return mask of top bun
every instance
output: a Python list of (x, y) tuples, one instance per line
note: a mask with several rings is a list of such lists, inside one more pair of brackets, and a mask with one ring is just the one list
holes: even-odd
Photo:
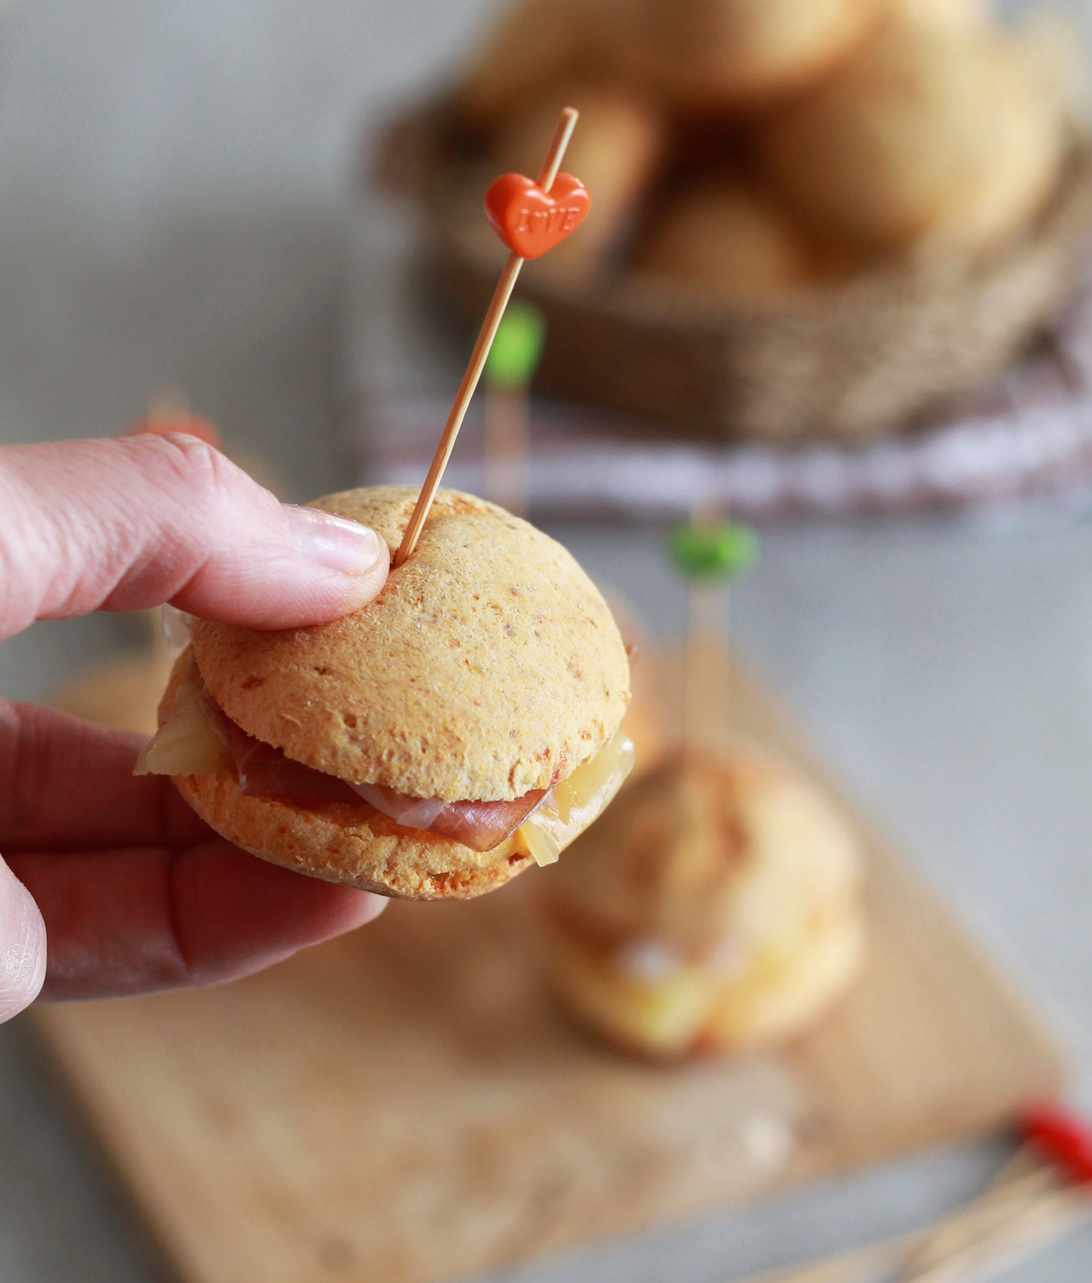
[(817, 916), (836, 915), (855, 903), (862, 871), (857, 840), (827, 796), (800, 772), (761, 748), (736, 744), (730, 752), (677, 754), (632, 785), (595, 826), (572, 844), (571, 857), (551, 873), (554, 903), (585, 936), (609, 945), (632, 940), (655, 940), (692, 964), (704, 961), (729, 939), (747, 956), (771, 941), (797, 940)]
[(803, 215), (822, 221), (835, 232), (897, 249), (917, 240), (920, 248), (973, 252), (1005, 242), (1032, 218), (1056, 183), (1064, 155), (1066, 137), (1055, 98), (1045, 88), (1020, 45), (993, 32), (958, 35), (903, 18), (892, 22), (837, 76), (756, 131), (759, 164), (768, 179)]
[[(414, 555), (391, 574), (380, 596), (352, 616), (311, 628), (268, 633), (198, 620), (192, 637), (196, 663), (216, 703), (244, 730), (303, 764), (355, 783), (379, 783), (408, 795), (453, 801), (512, 799), (551, 785), (593, 756), (614, 736), (629, 700), (628, 662), (622, 638), (601, 595), (566, 549), (528, 523), (476, 497), (440, 489)], [(369, 525), (396, 549), (418, 498), (416, 487), (382, 486), (331, 494), (310, 505)]]
[(888, 0), (671, 0), (599, 0), (604, 14), (605, 54), (623, 78), (682, 106), (717, 105), (799, 90), (852, 54), (886, 13)]
[[(471, 63), (454, 96), (459, 114), (466, 120), (478, 124), (499, 124), (513, 108), (518, 110), (528, 99), (579, 68), (588, 58), (596, 38), (595, 10), (599, 6), (586, 0), (523, 0), (508, 7)], [(530, 162), (521, 158), (520, 169)]]

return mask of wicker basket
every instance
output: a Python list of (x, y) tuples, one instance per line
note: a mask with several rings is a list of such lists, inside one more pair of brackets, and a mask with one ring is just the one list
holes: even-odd
[[(549, 257), (524, 268), (519, 290), (547, 313), (550, 338), (536, 382), (537, 391), (658, 419), (671, 425), (671, 435), (710, 439), (752, 437), (781, 441), (823, 437), (856, 442), (903, 425), (1001, 370), (1046, 329), (1074, 290), (1082, 248), (1092, 223), (1092, 142), (1076, 141), (1054, 196), (1021, 238), (987, 259), (892, 265), (832, 286), (781, 294), (759, 301), (713, 302), (680, 285), (635, 271), (576, 285), (550, 278)], [(480, 194), (489, 180), (470, 163), (460, 163), (436, 107), (404, 121), (387, 137), (386, 156), (399, 156), (393, 184), (424, 199), (442, 283), (469, 322), (477, 323), (487, 304), (505, 254), (480, 213)]]

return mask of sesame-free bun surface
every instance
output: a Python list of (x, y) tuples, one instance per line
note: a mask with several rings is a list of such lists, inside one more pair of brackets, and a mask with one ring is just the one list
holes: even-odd
[(760, 191), (729, 177), (701, 180), (673, 196), (634, 257), (638, 267), (685, 282), (706, 295), (732, 298), (762, 296), (800, 286), (812, 285), (835, 276), (838, 267), (829, 254), (825, 258), (788, 215)]
[(989, 27), (991, 15), (988, 0), (891, 0), (891, 11), (898, 18), (948, 35), (962, 35), (983, 31)]
[[(307, 875), (402, 899), (466, 899), (495, 889), (534, 863), (514, 835), (489, 852), (478, 852), (447, 839), (400, 826), (384, 815), (341, 803), (327, 803), (302, 807), (283, 800), (240, 794), (234, 772), (225, 768), (212, 774), (173, 777), (174, 784), (191, 807), (223, 837), (259, 857)], [(168, 718), (177, 691), (189, 675), (189, 652), (179, 657), (159, 709), (160, 725)]]
[[(524, 0), (510, 5), (471, 62), (454, 95), (460, 117), (477, 124), (497, 124), (526, 101), (527, 95), (555, 83), (586, 59), (596, 31), (587, 0)], [(522, 173), (531, 162), (523, 158), (518, 167)]]
[[(440, 489), (414, 555), (391, 574), (378, 599), (348, 617), (315, 628), (262, 632), (199, 621), (193, 631), (194, 658), (215, 702), (243, 729), (297, 761), (353, 783), (375, 782), (414, 796), (450, 801), (511, 799), (552, 784), (598, 752), (615, 733), (629, 700), (628, 662), (621, 638), (602, 596), (568, 552), (528, 523), (481, 499)], [(387, 486), (339, 492), (312, 505), (361, 522), (378, 531), (396, 550), (416, 499), (417, 488)]]
[(667, 101), (684, 106), (718, 105), (764, 98), (801, 89), (852, 54), (886, 13), (887, 0), (601, 0), (604, 54), (624, 79), (662, 95)]
[(718, 754), (694, 753), (669, 759), (624, 791), (596, 828), (574, 842), (569, 858), (549, 873), (548, 963), (557, 995), (584, 1024), (627, 1049), (666, 1059), (706, 1051), (741, 1051), (790, 1037), (816, 1021), (849, 985), (861, 962), (865, 932), (860, 893), (861, 859), (856, 838), (836, 809), (808, 778), (763, 750), (739, 744)]
[(572, 857), (550, 872), (552, 899), (581, 930), (599, 940), (656, 939), (689, 960), (700, 961), (730, 936), (747, 952), (783, 932), (795, 932), (820, 909), (825, 912), (856, 900), (861, 876), (861, 856), (855, 835), (827, 796), (799, 771), (760, 747), (739, 743), (722, 752), (673, 754), (628, 788), (617, 803), (570, 848)]
[(360, 820), (357, 807), (336, 802), (304, 808), (276, 799), (241, 795), (232, 771), (223, 770), (213, 775), (175, 777), (174, 782), (187, 803), (222, 836), (256, 856), (304, 874), (392, 897), (421, 900), (470, 898), (496, 889), (535, 862), (512, 836), (492, 850), (482, 853), (434, 835), (400, 827), (376, 812), (367, 823)]
[(896, 248), (917, 241), (938, 250), (976, 251), (1000, 244), (1024, 228), (1055, 186), (1066, 140), (1056, 104), (1017, 43), (995, 32), (946, 33), (903, 16), (891, 22), (836, 76), (755, 131), (758, 162), (767, 179), (804, 214), (845, 235)]
[(548, 959), (555, 989), (577, 1020), (625, 1051), (660, 1060), (710, 1053), (742, 1053), (767, 1048), (793, 1038), (815, 1023), (843, 994), (860, 969), (865, 946), (865, 927), (862, 913), (848, 909), (835, 916), (814, 921), (792, 950), (761, 957), (742, 974), (727, 980), (711, 969), (688, 966), (669, 979), (651, 983), (632, 977), (612, 963), (608, 956), (578, 937), (553, 929), (548, 938)]

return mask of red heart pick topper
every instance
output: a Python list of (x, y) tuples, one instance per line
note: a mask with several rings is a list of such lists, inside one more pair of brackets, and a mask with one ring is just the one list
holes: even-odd
[(524, 259), (534, 259), (548, 252), (574, 231), (584, 219), (590, 206), (590, 194), (578, 178), (559, 171), (549, 193), (545, 192), (531, 179), (518, 173), (509, 173), (498, 178), (490, 187), (485, 198), (485, 209), (488, 219), (500, 238), (509, 249)]

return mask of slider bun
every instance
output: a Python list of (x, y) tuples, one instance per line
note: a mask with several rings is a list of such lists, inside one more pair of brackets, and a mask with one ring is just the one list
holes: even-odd
[[(586, 60), (594, 40), (595, 28), (588, 0), (524, 0), (509, 7), (473, 59), (454, 94), (454, 104), (463, 120), (479, 125), (494, 123), (525, 102), (529, 96)], [(524, 159), (517, 168), (524, 173), (530, 162)]]
[(673, 196), (635, 256), (635, 264), (645, 270), (676, 278), (711, 296), (729, 297), (764, 295), (816, 283), (830, 276), (833, 264), (824, 261), (786, 214), (761, 193), (734, 179), (724, 178), (699, 182)]
[(806, 85), (854, 51), (884, 13), (888, 0), (606, 0), (605, 55), (614, 61), (617, 71), (630, 83), (660, 94), (665, 100), (683, 106), (716, 105), (777, 94)]
[(907, 19), (891, 22), (843, 71), (755, 132), (759, 165), (772, 184), (804, 214), (824, 222), (834, 231), (898, 250), (916, 241), (931, 249), (973, 251), (1001, 243), (1024, 226), (1052, 190), (1061, 167), (1064, 137), (1055, 97), (1046, 91), (1014, 42), (996, 33), (954, 35)]
[[(402, 899), (464, 899), (494, 890), (534, 862), (513, 835), (489, 852), (480, 853), (445, 838), (401, 827), (382, 814), (373, 813), (367, 822), (361, 822), (361, 807), (331, 802), (304, 808), (282, 800), (240, 794), (233, 770), (223, 769), (213, 774), (173, 777), (174, 784), (191, 807), (223, 837), (258, 857), (307, 875)], [(177, 690), (188, 676), (188, 652), (179, 657), (159, 710), (161, 723), (167, 718)]]
[[(244, 730), (299, 762), (354, 783), (378, 783), (413, 796), (455, 801), (512, 799), (550, 786), (599, 752), (617, 730), (629, 699), (628, 661), (621, 637), (601, 594), (567, 551), (528, 523), (481, 499), (440, 489), (413, 557), (392, 573), (376, 600), (346, 618), (312, 628), (269, 633), (199, 621), (193, 632), (194, 658), (214, 700)], [(413, 487), (381, 486), (329, 495), (312, 505), (372, 526), (396, 549), (419, 492)]]
[(604, 954), (576, 936), (554, 930), (549, 939), (549, 962), (555, 988), (576, 1019), (625, 1051), (660, 1060), (712, 1053), (742, 1053), (763, 1049), (797, 1036), (813, 1025), (845, 991), (860, 969), (865, 945), (864, 915), (856, 908), (814, 923), (792, 951), (760, 958), (741, 975), (728, 981), (711, 969), (691, 967), (670, 978), (650, 984), (625, 974)]
[(699, 961), (720, 946), (727, 932), (739, 941), (761, 944), (788, 925), (802, 923), (819, 907), (837, 908), (858, 893), (862, 867), (857, 840), (835, 807), (810, 780), (772, 754), (751, 745), (735, 745), (726, 753), (675, 753), (630, 786), (593, 827), (570, 846), (572, 856), (549, 874), (553, 899), (588, 935), (606, 941), (655, 938), (689, 959)]
[(729, 753), (675, 756), (625, 790), (595, 827), (572, 844), (569, 858), (550, 873), (550, 963), (556, 990), (577, 1017), (615, 1042), (653, 1056), (675, 1056), (701, 1050), (740, 1050), (794, 1034), (819, 1018), (855, 974), (862, 955), (861, 856), (855, 836), (826, 796), (802, 774), (762, 750), (737, 745)]
[(951, 34), (966, 34), (985, 30), (990, 24), (991, 15), (988, 0), (893, 0), (892, 12), (898, 17), (939, 32)]

